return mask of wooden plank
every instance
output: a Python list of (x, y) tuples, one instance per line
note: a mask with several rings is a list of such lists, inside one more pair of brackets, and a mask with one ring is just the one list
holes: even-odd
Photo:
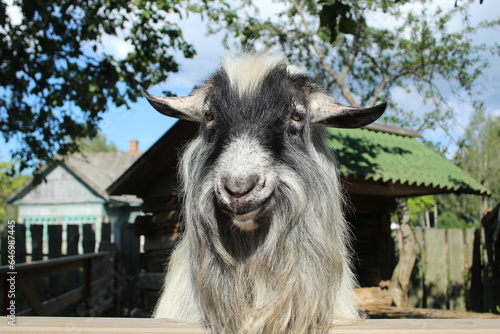
[(465, 230), (465, 261), (466, 269), (469, 270), (472, 268), (473, 257), (474, 239), (474, 233), (475, 229), (471, 228)]
[[(79, 225), (69, 224), (67, 226), (67, 256), (73, 256), (78, 254), (78, 246), (80, 237), (79, 230)], [(72, 270), (74, 271), (69, 271), (66, 275), (67, 288), (71, 290), (76, 288), (81, 285), (80, 281), (80, 275), (78, 270)]]
[(79, 230), (79, 225), (69, 224), (67, 226), (67, 255), (77, 255), (78, 253), (78, 245), (80, 237)]
[(470, 310), (480, 312), (483, 310), (483, 301), (482, 297), (483, 293), (482, 273), (481, 252), (481, 233), (480, 229), (475, 229), (474, 234), (473, 253), (472, 266), (470, 272), (471, 287), (469, 292), (470, 298), (470, 307), (467, 308)]
[(151, 231), (150, 225), (152, 222), (152, 215), (140, 215), (142, 216), (137, 216), (134, 223), (134, 231), (136, 235), (145, 235), (150, 234), (150, 229)]
[[(71, 290), (49, 300), (45, 301), (41, 303), (43, 310), (47, 315), (51, 315), (60, 310), (78, 301), (83, 299), (84, 295), (84, 287), (78, 287), (78, 288)], [(93, 281), (91, 285), (93, 289), (99, 290), (106, 286), (109, 282), (108, 278), (102, 278), (98, 280)], [(37, 315), (36, 311), (30, 308), (16, 314), (20, 316)], [(105, 305), (107, 309), (112, 305)]]
[(448, 276), (446, 268), (445, 235), (445, 229), (429, 229), (425, 231), (426, 267), (425, 281), (424, 283), (427, 298), (426, 307), (441, 309), (446, 308), (448, 283)]
[(31, 236), (32, 242), (32, 256), (31, 260), (34, 261), (38, 261), (43, 259), (43, 231), (44, 225), (32, 224), (30, 227)]
[(83, 224), (82, 228), (83, 232), (83, 236), (82, 243), (84, 253), (92, 253), (96, 251), (96, 242), (95, 229), (95, 225), (93, 224)]
[[(88, 315), (90, 298), (92, 290), (101, 292), (108, 284), (112, 285), (110, 272), (95, 280), (91, 280), (92, 268), (100, 262), (105, 262), (114, 257), (114, 253), (106, 252), (101, 252), (84, 255), (74, 256), (20, 264), (16, 267), (19, 289), (22, 294), (28, 301), (31, 308), (23, 313), (27, 314), (44, 315), (50, 315), (73, 302), (79, 298), (83, 297), (83, 306), (84, 314)], [(51, 276), (82, 267), (86, 283), (77, 294), (74, 290), (55, 297), (42, 303), (39, 296), (43, 296), (42, 300), (48, 297), (41, 293), (36, 289), (41, 279), (47, 276)], [(9, 266), (0, 266), (0, 277), (4, 280), (4, 275), (10, 270)], [(109, 304), (99, 308), (101, 311), (112, 306)]]
[(26, 248), (26, 225), (22, 224), (16, 224), (15, 227), (15, 239), (16, 253), (15, 257), (16, 259), (16, 263), (22, 263), (26, 262), (27, 253)]
[[(105, 260), (112, 254), (108, 252), (98, 252), (100, 253), (95, 253), (73, 256), (62, 257), (58, 259), (54, 259), (46, 261), (36, 261), (29, 263), (20, 264), (16, 266), (16, 271), (25, 275), (29, 275), (30, 272), (36, 272), (38, 276), (44, 276), (56, 274), (63, 272), (69, 267), (70, 269), (74, 268), (73, 265), (78, 266), (82, 266), (82, 263), (87, 260)], [(9, 270), (8, 266), (0, 266), (0, 274), (6, 274)]]
[(111, 242), (111, 224), (109, 223), (102, 223), (101, 228), (101, 242)]
[(466, 310), (465, 295), (465, 287), (464, 270), (465, 266), (464, 251), (464, 241), (462, 229), (447, 229), (448, 251), (449, 287), (449, 301), (451, 310), (464, 311)]
[[(48, 258), (51, 259), (58, 258), (62, 256), (62, 237), (63, 225), (48, 225)], [(49, 284), (48, 289), (51, 297), (60, 294), (63, 290), (61, 285), (62, 279), (61, 275), (54, 275), (49, 278)]]
[(379, 123), (372, 123), (363, 127), (365, 128), (377, 131), (396, 134), (404, 136), (415, 137), (423, 138), (422, 137), (422, 135), (416, 131), (415, 130), (407, 129), (395, 126), (388, 125)]
[[(173, 334), (188, 333), (210, 333), (199, 326), (185, 324), (166, 319), (128, 318), (87, 318), (65, 317), (17, 317), (16, 322), (16, 327), (9, 326), (6, 321), (0, 322), (0, 332), (4, 334), (14, 333), (18, 334), (61, 333), (98, 334), (113, 333)], [(333, 334), (427, 334), (497, 334), (500, 327), (500, 320), (494, 319), (369, 319), (350, 326), (338, 326), (329, 331)]]
[(48, 255), (49, 259), (61, 257), (62, 255), (62, 225), (48, 225), (48, 251), (49, 251)]
[(172, 250), (175, 246), (179, 240), (180, 234), (176, 233), (178, 234), (165, 235), (149, 236), (145, 236), (144, 249), (145, 251), (164, 250), (166, 255), (168, 250)]
[(493, 259), (492, 238), (492, 233), (486, 233), (486, 229), (483, 224), (483, 229), (481, 229), (482, 251), (482, 269), (483, 291), (483, 307), (482, 311), (485, 312), (496, 309), (493, 298), (494, 294), (493, 285), (493, 268), (494, 263)]
[(143, 268), (147, 271), (154, 272), (159, 272), (164, 273), (165, 271), (172, 252), (172, 250), (154, 250), (150, 251), (145, 251), (142, 258), (141, 268)]
[(8, 263), (8, 230), (9, 229), (5, 228), (4, 229), (1, 233), (1, 237), (0, 244), (1, 242), (0, 249), (0, 265), (7, 265)]
[(36, 315), (48, 315), (48, 314), (45, 308), (42, 304), (39, 298), (39, 293), (35, 289), (34, 285), (29, 280), (24, 277), (18, 277), (16, 284), (19, 288), (19, 289), (27, 300), (31, 307), (34, 311)]
[[(118, 266), (120, 272), (124, 272), (126, 276), (136, 278), (139, 273), (140, 237), (134, 234), (134, 224), (127, 223), (123, 223), (120, 230), (121, 236), (121, 248)], [(124, 290), (120, 297), (117, 304), (121, 309), (125, 308), (132, 309), (137, 306), (138, 292), (136, 286), (136, 279), (127, 282), (126, 286), (123, 286)]]
[(156, 272), (140, 272), (137, 281), (137, 288), (140, 289), (150, 289), (160, 291), (161, 287), (162, 288), (165, 275), (164, 273)]
[(174, 210), (178, 207), (177, 201), (177, 196), (168, 194), (170, 195), (161, 196), (143, 197), (143, 204), (142, 206), (143, 212), (149, 213), (152, 212), (158, 212)]
[[(32, 224), (30, 227), (32, 246), (31, 261), (39, 261), (43, 260), (43, 232), (44, 226), (42, 225)], [(45, 286), (42, 281), (39, 281), (34, 283), (35, 290), (37, 291), (38, 295), (45, 295)], [(15, 267), (19, 272), (18, 268), (20, 267), (19, 265)]]

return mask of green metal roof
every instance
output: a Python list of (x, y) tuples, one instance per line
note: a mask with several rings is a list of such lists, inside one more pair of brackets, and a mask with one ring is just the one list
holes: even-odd
[(458, 193), (489, 194), (488, 190), (463, 170), (413, 137), (393, 133), (361, 129), (328, 129), (328, 144), (336, 153), (339, 160), (339, 168), (345, 178), (378, 182), (392, 186), (403, 185), (408, 189), (417, 187), (426, 189), (427, 193)]

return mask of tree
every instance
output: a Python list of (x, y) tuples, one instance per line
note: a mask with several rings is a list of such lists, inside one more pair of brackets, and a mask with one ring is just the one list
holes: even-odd
[(392, 299), (396, 306), (401, 307), (408, 307), (408, 292), (411, 276), (415, 266), (421, 255), (421, 250), (416, 240), (415, 233), (411, 226), (411, 219), (407, 204), (405, 199), (399, 198), (396, 201), (396, 212), (398, 217), (399, 229), (400, 234), (403, 241), (402, 247), (399, 251), (399, 260), (393, 272), (391, 279), (390, 289), (389, 289)]
[(13, 211), (12, 213), (13, 208), (7, 205), (6, 200), (8, 197), (10, 195), (26, 181), (28, 177), (25, 175), (20, 175), (13, 177), (8, 172), (14, 164), (13, 162), (1, 162), (0, 165), (0, 231), (4, 224), (10, 219), (17, 216)]
[[(495, 118), (485, 113), (484, 108), (482, 104), (476, 104), (476, 110), (467, 129), (463, 138), (460, 142), (459, 148), (454, 159), (459, 166), (468, 172), (479, 181), (482, 185), (491, 190), (491, 197), (484, 197), (480, 199), (476, 199), (474, 203), (481, 201), (481, 205), (475, 207), (481, 207), (479, 212), (475, 211), (469, 212), (479, 219), (484, 214), (487, 209), (496, 205), (500, 200), (500, 156), (498, 153), (498, 149), (500, 141), (500, 117)], [(459, 201), (458, 208), (464, 208), (464, 201)]]
[(485, 113), (482, 104), (475, 104), (476, 109), (472, 116), (465, 133), (459, 142), (459, 146), (453, 161), (491, 191), (491, 196), (478, 197), (477, 195), (441, 195), (435, 196), (439, 214), (438, 227), (465, 227), (478, 225), (486, 211), (500, 202), (500, 157), (498, 153), (498, 143), (500, 143), (500, 117), (493, 117)]
[(104, 135), (99, 131), (96, 136), (92, 138), (91, 137), (79, 138), (76, 141), (76, 143), (80, 152), (117, 152), (118, 150), (116, 146), (113, 142), (109, 143)]
[(463, 138), (460, 142), (459, 148), (454, 159), (456, 163), (471, 174), (485, 186), (492, 191), (492, 199), (495, 203), (500, 201), (500, 157), (498, 151), (500, 140), (500, 117), (493, 117), (485, 113), (483, 104), (477, 104), (476, 109), (467, 128)]
[[(229, 28), (247, 49), (279, 46), (291, 61), (301, 64), (312, 71), (340, 100), (354, 106), (371, 106), (381, 101), (390, 101), (389, 113), (384, 118), (385, 122), (413, 128), (419, 131), (438, 128), (448, 131), (448, 126), (454, 122), (454, 112), (447, 89), (455, 94), (455, 98), (463, 100), (464, 94), (471, 101), (476, 100), (478, 91), (473, 84), (488, 64), (483, 52), (499, 53), (499, 46), (475, 43), (473, 35), (483, 28), (499, 27), (500, 21), (482, 22), (474, 27), (467, 18), (471, 6), (477, 5), (474, 0), (462, 1), (460, 5), (445, 11), (429, 0), (411, 1), (365, 0), (360, 1), (342, 0), (283, 0), (288, 8), (280, 14), (278, 19), (261, 19), (249, 14), (240, 13), (239, 20)], [(407, 104), (399, 106), (389, 93), (396, 88), (400, 88), (408, 93), (418, 94), (426, 107), (425, 113), (419, 113)], [(461, 28), (452, 30), (451, 23), (461, 19)], [(443, 83), (449, 84), (443, 89)], [(388, 26), (385, 21), (392, 22)]]
[[(6, 141), (17, 139), (21, 146), (12, 156), (20, 162), (20, 168), (39, 166), (50, 161), (57, 155), (64, 155), (79, 150), (74, 139), (96, 135), (102, 114), (111, 106), (128, 106), (139, 97), (141, 85), (147, 87), (165, 80), (170, 72), (178, 72), (178, 63), (173, 54), (177, 52), (188, 58), (192, 58), (196, 51), (183, 37), (181, 29), (173, 21), (190, 13), (200, 13), (213, 20), (231, 20), (232, 12), (224, 0), (162, 0), (158, 1), (92, 0), (87, 1), (53, 0), (13, 0), (13, 6), (21, 12), (21, 22), (14, 22), (7, 12), (7, 0), (0, 0), (0, 98), (0, 129)], [(117, 57), (103, 51), (103, 41), (110, 36), (118, 36), (126, 41), (130, 49), (124, 57)]]
[(419, 226), (425, 228), (431, 227), (431, 215), (434, 219), (433, 215), (435, 204), (435, 200), (433, 195), (427, 195), (423, 196), (408, 198), (407, 201), (408, 210), (410, 214), (410, 220), (414, 225), (414, 227)]

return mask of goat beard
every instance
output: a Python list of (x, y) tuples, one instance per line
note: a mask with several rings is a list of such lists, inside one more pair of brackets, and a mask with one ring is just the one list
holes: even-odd
[(196, 194), (200, 196), (188, 196), (184, 202), (187, 238), (192, 258), (190, 268), (193, 286), (199, 299), (203, 322), (216, 333), (325, 333), (334, 323), (333, 319), (354, 319), (359, 318), (355, 303), (354, 282), (349, 264), (347, 228), (341, 211), (337, 175), (316, 175), (313, 179), (305, 181), (287, 167), (282, 167), (281, 179), (274, 196), (271, 211), (260, 221), (258, 230), (245, 232), (231, 226), (229, 219), (216, 209), (212, 185), (208, 182), (190, 182), (191, 185), (201, 185), (196, 189), (189, 189), (190, 194)]

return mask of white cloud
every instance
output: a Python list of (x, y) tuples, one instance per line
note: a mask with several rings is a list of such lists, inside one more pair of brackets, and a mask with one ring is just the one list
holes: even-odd
[(120, 60), (125, 58), (129, 52), (133, 51), (133, 47), (130, 42), (125, 41), (122, 37), (105, 34), (102, 37), (102, 42), (99, 46), (97, 52), (106, 54), (111, 55), (115, 58)]
[[(197, 53), (193, 59), (184, 59), (179, 52), (176, 53), (180, 66), (179, 72), (171, 74), (166, 82), (159, 85), (162, 89), (173, 91), (175, 94), (184, 95), (188, 93), (194, 86), (199, 84), (219, 67), (221, 58), (229, 52), (222, 44), (224, 36), (224, 32), (212, 35), (207, 34), (207, 23), (201, 20), (200, 16), (193, 14), (182, 20), (171, 20), (178, 23), (182, 30), (185, 40), (192, 43)], [(285, 8), (284, 3), (266, 0), (257, 0), (252, 3), (259, 8), (259, 16), (265, 18), (274, 16)]]

